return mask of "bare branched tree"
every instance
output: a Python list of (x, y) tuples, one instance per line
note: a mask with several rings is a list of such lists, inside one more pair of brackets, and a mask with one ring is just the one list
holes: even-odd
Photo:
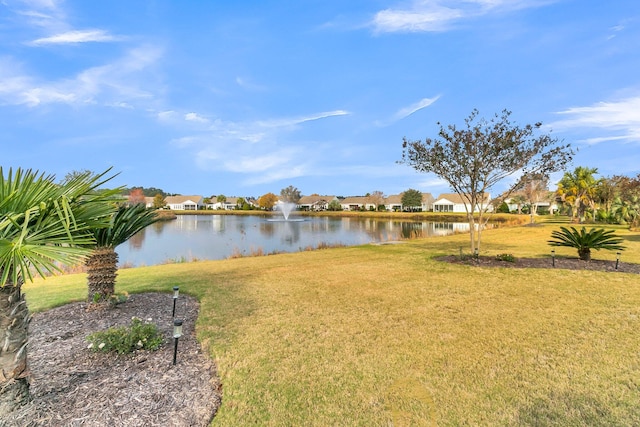
[[(520, 173), (522, 177), (531, 174), (539, 174), (545, 176), (554, 171), (563, 170), (566, 164), (572, 160), (573, 152), (569, 144), (563, 145), (556, 139), (547, 134), (538, 134), (542, 124), (538, 123), (519, 126), (508, 120), (512, 112), (504, 110), (488, 121), (479, 117), (479, 111), (474, 109), (465, 122), (465, 127), (459, 128), (454, 125), (443, 126), (439, 123), (438, 137), (414, 141), (403, 139), (403, 150), (401, 163), (409, 165), (420, 172), (433, 173), (446, 181), (450, 186), (465, 202), (470, 230), (470, 246), (472, 251), (479, 250), (482, 229), (488, 219), (487, 209), (490, 205), (488, 196), (493, 187), (505, 178)], [(516, 188), (522, 186), (520, 178), (502, 195), (506, 199)]]

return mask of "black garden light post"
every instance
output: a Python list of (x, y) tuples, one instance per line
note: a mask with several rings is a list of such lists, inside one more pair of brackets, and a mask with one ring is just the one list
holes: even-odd
[(177, 357), (178, 342), (180, 337), (182, 336), (182, 327), (183, 321), (180, 319), (174, 319), (174, 326), (173, 330), (174, 344), (173, 365), (176, 365)]
[(618, 270), (620, 257), (621, 253), (622, 252), (617, 252), (616, 255), (616, 260), (615, 269)]
[(555, 267), (555, 250), (551, 250), (552, 260), (552, 266)]
[(179, 293), (179, 288), (178, 286), (174, 286), (173, 289), (173, 306), (172, 317), (175, 317), (176, 305)]

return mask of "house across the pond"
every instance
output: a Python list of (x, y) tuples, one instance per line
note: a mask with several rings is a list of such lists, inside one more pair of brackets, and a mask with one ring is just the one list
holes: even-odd
[(172, 210), (194, 210), (203, 209), (204, 207), (203, 196), (198, 196), (193, 195), (189, 196), (168, 196), (164, 199), (167, 207)]
[[(456, 193), (444, 193), (439, 195), (438, 199), (433, 204), (433, 212), (443, 212), (462, 213), (467, 212), (468, 207), (470, 212), (471, 205), (469, 200), (460, 196)], [(487, 210), (491, 210), (492, 208), (490, 204), (490, 197), (489, 193), (485, 193), (482, 201), (474, 207), (473, 212), (477, 212), (482, 209)]]

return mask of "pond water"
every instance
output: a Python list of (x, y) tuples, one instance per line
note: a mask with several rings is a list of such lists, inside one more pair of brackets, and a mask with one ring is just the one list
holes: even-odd
[(294, 252), (326, 246), (349, 246), (379, 242), (392, 241), (423, 236), (442, 235), (468, 230), (468, 224), (419, 221), (347, 217), (306, 217), (285, 221), (281, 218), (240, 215), (179, 215), (175, 220), (156, 223), (136, 235), (132, 239), (116, 248), (119, 258), (119, 265), (138, 266), (187, 261), (224, 259), (236, 256), (247, 256), (283, 252)]

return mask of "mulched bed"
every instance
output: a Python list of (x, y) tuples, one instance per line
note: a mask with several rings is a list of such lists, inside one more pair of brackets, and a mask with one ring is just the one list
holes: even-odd
[[(157, 293), (131, 295), (128, 300), (112, 309), (87, 310), (87, 303), (73, 303), (44, 312), (35, 314), (30, 325), (29, 358), (32, 402), (17, 411), (7, 420), (1, 420), (0, 425), (20, 426), (208, 426), (221, 403), (221, 387), (212, 361), (202, 350), (195, 336), (194, 328), (200, 306), (194, 298), (180, 294), (175, 317), (184, 319), (183, 334), (178, 343), (177, 365), (173, 366), (173, 295)], [(139, 351), (129, 355), (95, 353), (87, 349), (86, 336), (93, 332), (105, 330), (114, 326), (130, 326), (133, 316), (154, 322), (165, 336), (165, 344), (158, 351)]]
[(515, 262), (511, 262), (499, 260), (495, 257), (485, 256), (480, 256), (476, 259), (472, 257), (461, 258), (456, 255), (443, 256), (436, 259), (445, 262), (484, 267), (521, 268), (549, 268), (576, 270), (589, 270), (630, 273), (640, 274), (640, 264), (624, 262), (619, 262), (617, 271), (614, 261), (609, 261), (593, 259), (589, 261), (583, 261), (578, 258), (555, 257), (555, 267), (552, 267), (552, 258), (516, 258)]

